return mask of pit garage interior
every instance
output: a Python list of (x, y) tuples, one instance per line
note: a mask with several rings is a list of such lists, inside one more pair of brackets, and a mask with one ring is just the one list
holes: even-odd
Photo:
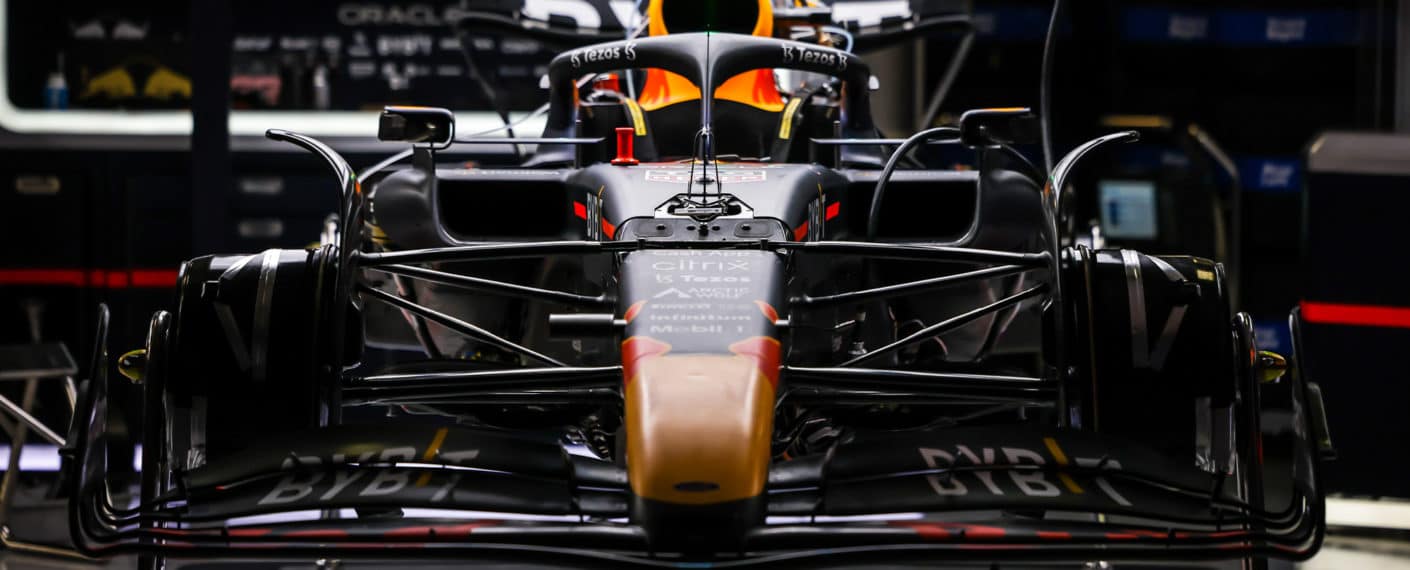
[[(957, 124), (971, 109), (1023, 107), (1042, 117), (1056, 158), (1099, 134), (1135, 130), (1141, 141), (1093, 154), (1067, 181), (1074, 243), (1210, 258), (1223, 264), (1231, 307), (1250, 316), (1257, 349), (1297, 357), (1298, 373), (1319, 386), (1328, 441), (1317, 443), (1327, 531), (1319, 553), (1305, 561), (1262, 560), (1053, 563), (968, 561), (982, 568), (1410, 568), (1410, 299), (1405, 217), (1410, 208), (1410, 3), (1397, 0), (1064, 0), (1056, 13), (1050, 0), (762, 0), (780, 14), (804, 14), (773, 26), (775, 38), (836, 37), (835, 48), (858, 51), (874, 77), (870, 111), (881, 136), (899, 140), (931, 127)], [(268, 129), (283, 129), (320, 139), (360, 171), (405, 151), (406, 143), (378, 138), (385, 106), (412, 105), (452, 109), (456, 134), (499, 130), (493, 136), (550, 137), (543, 114), (550, 60), (566, 51), (537, 34), (458, 25), (458, 15), (471, 11), (538, 23), (525, 29), (594, 35), (580, 44), (630, 39), (653, 5), (687, 0), (382, 0), (377, 1), (161, 0), (130, 2), (0, 0), (0, 215), (5, 227), (0, 253), (0, 464), (0, 568), (155, 568), (151, 558), (129, 552), (96, 559), (74, 552), (63, 451), (93, 379), (112, 376), (104, 410), (135, 435), (153, 415), (124, 355), (147, 344), (154, 312), (173, 306), (183, 262), (209, 254), (314, 249), (327, 240), (339, 182), (307, 150), (265, 136)], [(330, 555), (267, 561), (214, 557), (165, 560), (173, 568), (314, 567), (458, 567), (456, 560), (347, 562)], [(532, 228), (534, 209), (552, 210), (526, 182), (521, 195), (485, 204), (442, 202), (441, 208), (506, 209), (466, 218), (465, 227)], [(510, 168), (533, 143), (457, 145), (435, 158), (473, 172)], [(929, 16), (957, 21), (862, 54), (866, 30)], [(962, 173), (980, 168), (973, 154), (953, 145), (921, 145), (909, 162)], [(137, 487), (145, 447), (128, 443), (107, 449), (109, 478)], [(405, 360), (405, 349), (368, 343), (361, 366), (384, 366)], [(642, 77), (595, 78), (593, 88), (618, 98), (642, 88)], [(1016, 136), (1011, 148), (1046, 172), (1042, 137)], [(719, 22), (757, 8), (753, 2), (710, 0)], [(1260, 421), (1265, 434), (1291, 428), (1292, 414), (1269, 410)], [(858, 557), (832, 567), (892, 567), (882, 558)], [(280, 407), (248, 409), (250, 425), (273, 420)], [(538, 568), (541, 562), (510, 558), (486, 567)], [(106, 331), (107, 359), (93, 357), (100, 327)], [(1303, 322), (1297, 346), (1287, 323), (1295, 309)], [(1274, 465), (1292, 460), (1259, 450), (1259, 461)], [(911, 520), (900, 512), (879, 520)]]

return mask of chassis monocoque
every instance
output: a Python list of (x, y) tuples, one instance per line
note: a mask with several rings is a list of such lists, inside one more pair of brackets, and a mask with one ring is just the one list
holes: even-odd
[[(871, 71), (857, 56), (828, 47), (760, 37), (699, 32), (600, 44), (563, 53), (549, 66), (549, 121), (534, 157), (522, 167), (437, 167), (435, 152), (456, 141), (452, 115), (432, 108), (389, 108), (382, 117), (383, 137), (413, 143), (413, 166), (363, 182), (331, 148), (302, 135), (272, 130), (268, 136), (303, 146), (330, 165), (341, 186), (337, 223), (319, 248), (201, 257), (184, 264), (175, 306), (154, 316), (138, 376), (144, 395), (141, 491), (132, 497), (107, 475), (113, 439), (103, 349), (86, 384), (66, 452), (74, 540), (86, 555), (142, 552), (149, 556), (454, 557), (570, 560), (587, 565), (873, 561), (1186, 559), (1311, 556), (1321, 543), (1323, 496), (1316, 477), (1322, 429), (1297, 366), (1280, 381), (1277, 357), (1255, 351), (1249, 318), (1231, 310), (1220, 264), (1204, 259), (1084, 247), (1063, 233), (1059, 188), (1085, 153), (1132, 136), (1119, 132), (1079, 146), (1045, 176), (1008, 146), (1024, 110), (982, 110), (904, 141), (879, 139), (868, 112)], [(619, 101), (589, 105), (577, 93), (580, 78), (630, 68), (668, 69), (711, 93), (725, 79), (757, 68), (791, 69), (835, 78), (841, 95), (811, 97), (796, 122), (811, 161), (730, 158), (715, 148), (730, 137), (713, 96), (700, 98), (698, 124), (650, 124), (652, 138), (686, 137), (693, 155), (610, 161), (618, 127), (641, 147), (649, 142)], [(980, 167), (970, 170), (895, 169), (908, 150), (926, 141), (972, 148)], [(1259, 420), (1269, 398), (1285, 400), (1294, 418), (1286, 435), (1265, 437)]]

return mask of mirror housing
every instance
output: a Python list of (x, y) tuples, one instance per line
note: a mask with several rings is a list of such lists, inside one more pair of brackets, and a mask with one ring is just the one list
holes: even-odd
[(454, 114), (449, 109), (430, 107), (406, 106), (386, 106), (379, 119), (378, 139), (382, 141), (408, 142), (415, 144), (424, 144), (442, 148), (450, 145), (454, 138), (455, 122)]
[(1037, 130), (1036, 115), (1027, 107), (1011, 107), (1009, 108), (993, 108), (975, 109), (964, 112), (961, 116), (959, 122), (962, 143), (969, 146), (991, 146), (997, 143), (1012, 144), (1029, 144), (1037, 142)]

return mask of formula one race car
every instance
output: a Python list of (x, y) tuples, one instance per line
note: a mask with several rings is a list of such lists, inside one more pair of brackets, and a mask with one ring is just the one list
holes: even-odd
[[(1249, 317), (1230, 308), (1222, 265), (1208, 259), (1086, 248), (1064, 233), (1064, 181), (1087, 153), (1134, 136), (1118, 132), (1080, 145), (1044, 174), (1012, 146), (1028, 140), (1032, 116), (1026, 109), (981, 109), (904, 139), (882, 139), (870, 116), (869, 93), (878, 86), (866, 63), (825, 33), (780, 40), (768, 0), (751, 3), (754, 29), (690, 10), (713, 3), (651, 1), (648, 35), (564, 50), (548, 65), (546, 127), (537, 138), (456, 137), (454, 114), (435, 108), (387, 107), (379, 137), (412, 144), (410, 165), (363, 177), (318, 140), (279, 130), (268, 136), (306, 148), (332, 167), (342, 189), (336, 219), (317, 248), (195, 258), (182, 267), (176, 304), (152, 317), (147, 347), (120, 358), (119, 370), (140, 383), (144, 396), (140, 493), (132, 496), (109, 476), (109, 448), (126, 433), (107, 413), (106, 353), (99, 351), (65, 450), (74, 540), (86, 555), (139, 552), (148, 557), (450, 558), (589, 565), (922, 563), (1310, 557), (1325, 530), (1317, 464), (1329, 448), (1317, 390), (1280, 356), (1256, 350)], [(492, 167), (437, 164), (437, 153), (451, 145), (507, 143), (535, 149), (519, 164)], [(900, 167), (931, 143), (974, 154), (976, 168), (946, 170)], [(1263, 426), (1260, 419), (1281, 409), (1285, 429)], [(470, 23), (511, 28), (520, 23), (486, 16)], [(901, 23), (901, 37), (928, 23)]]

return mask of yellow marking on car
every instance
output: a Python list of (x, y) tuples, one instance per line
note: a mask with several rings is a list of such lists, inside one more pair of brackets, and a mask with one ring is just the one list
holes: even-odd
[(623, 100), (632, 118), (632, 122), (634, 127), (636, 136), (645, 136), (647, 132), (646, 124), (641, 107), (636, 101), (630, 98), (624, 98)]
[[(1044, 443), (1056, 462), (1060, 466), (1065, 466), (1069, 465), (1068, 459), (1059, 446), (1054, 438), (1050, 437), (1044, 437)], [(1059, 472), (1058, 477), (1068, 489), (1068, 490), (1075, 494), (1083, 494), (1084, 490), (1066, 473)]]
[(1101, 125), (1105, 127), (1126, 128), (1167, 129), (1172, 126), (1172, 120), (1168, 117), (1156, 115), (1129, 115), (1120, 114), (1116, 115), (1108, 115), (1100, 118)]
[(780, 127), (778, 135), (779, 139), (787, 139), (791, 138), (791, 129), (794, 119), (794, 115), (803, 102), (804, 97), (799, 96), (790, 100), (784, 109), (780, 123)]
[(145, 376), (147, 361), (147, 349), (136, 349), (123, 354), (119, 357), (117, 367), (120, 374), (135, 384), (141, 384)]
[[(448, 432), (448, 428), (443, 427), (438, 429), (423, 455), (422, 460), (426, 462), (432, 461), (436, 456), (446, 437)], [(429, 483), (432, 474), (428, 471), (423, 473), (418, 479), (414, 486), (421, 487)]]

